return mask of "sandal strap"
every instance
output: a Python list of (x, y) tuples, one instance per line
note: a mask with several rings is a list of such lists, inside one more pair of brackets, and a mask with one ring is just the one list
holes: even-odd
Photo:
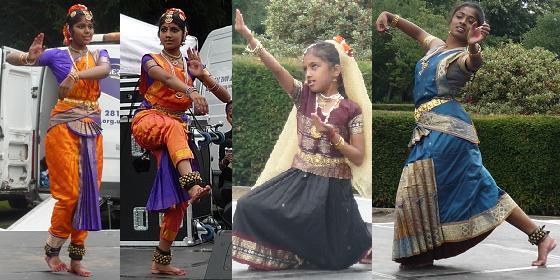
[(156, 247), (152, 260), (153, 261), (158, 264), (164, 265), (168, 265), (171, 263), (172, 259), (172, 257), (171, 250), (167, 251), (164, 251), (162, 250), (158, 247)]
[(533, 245), (537, 245), (541, 243), (546, 237), (551, 232), (549, 231), (545, 231), (544, 229), (545, 225), (544, 224), (541, 228), (537, 227), (532, 233), (528, 235), (528, 241)]

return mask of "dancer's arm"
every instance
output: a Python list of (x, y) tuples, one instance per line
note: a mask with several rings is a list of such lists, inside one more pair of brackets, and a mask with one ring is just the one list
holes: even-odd
[[(292, 75), (283, 67), (280, 64), (274, 57), (263, 48), (258, 53), (259, 57), (263, 63), (273, 74), (281, 87), (288, 93), (292, 93), (294, 89), (294, 79)], [(245, 24), (241, 13), (237, 8), (236, 13), (236, 18), (235, 27), (236, 31), (242, 35), (246, 40), (248, 44), (250, 49), (256, 49), (258, 41), (254, 37), (250, 30)]]
[(350, 136), (350, 142), (337, 148), (339, 152), (340, 152), (354, 164), (359, 166), (363, 163), (365, 152), (365, 138), (363, 133), (359, 134), (354, 134)]
[(479, 69), (482, 65), (483, 61), (482, 57), (481, 50), (479, 43), (486, 38), (489, 33), (491, 29), (489, 24), (485, 22), (481, 27), (475, 22), (471, 27), (468, 32), (468, 55), (465, 61), (467, 67), (470, 71), (474, 72)]
[(189, 99), (192, 99), (196, 107), (200, 110), (199, 113), (204, 114), (208, 114), (208, 105), (206, 99), (198, 93), (195, 88), (192, 87), (179, 80), (176, 76), (169, 73), (163, 69), (163, 68), (156, 64), (154, 60), (150, 60), (144, 64), (144, 69), (148, 70), (148, 75), (153, 79), (162, 82), (166, 86), (172, 89), (177, 91), (186, 93), (190, 91)]
[(391, 24), (396, 22), (395, 27), (399, 29), (409, 36), (415, 40), (419, 42), (426, 51), (430, 49), (435, 46), (439, 45), (444, 44), (444, 41), (438, 38), (434, 37), (424, 30), (415, 24), (397, 15), (385, 11), (381, 13), (376, 21), (376, 30), (380, 33), (384, 33), (388, 31)]
[(78, 71), (72, 70), (64, 80), (60, 83), (58, 91), (58, 96), (61, 100), (66, 97), (68, 93), (76, 82), (81, 79), (90, 80), (99, 80), (107, 77), (111, 69), (111, 68), (107, 60), (107, 64), (103, 62), (98, 65), (88, 69), (82, 71)]
[(202, 62), (200, 59), (198, 52), (190, 49), (187, 50), (187, 55), (189, 59), (188, 67), (190, 72), (204, 84), (208, 90), (214, 94), (218, 99), (224, 103), (230, 102), (231, 97), (226, 89), (215, 80), (206, 69), (204, 69)]
[(28, 53), (17, 52), (17, 53), (12, 52), (6, 57), (6, 61), (12, 65), (21, 66), (40, 66), (36, 64), (37, 59), (42, 55), (45, 49), (43, 45), (44, 33), (39, 33), (34, 39), (29, 49)]

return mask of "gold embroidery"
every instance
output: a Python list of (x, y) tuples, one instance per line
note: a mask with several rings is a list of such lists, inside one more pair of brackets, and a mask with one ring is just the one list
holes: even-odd
[(421, 115), (425, 112), (427, 112), (433, 109), (433, 108), (446, 103), (450, 101), (452, 99), (445, 99), (435, 98), (431, 100), (422, 104), (417, 108), (415, 109), (414, 116), (417, 123)]
[(363, 116), (364, 115), (360, 114), (351, 119), (348, 125), (350, 131), (350, 134), (359, 134), (363, 133)]
[(440, 224), (434, 166), (432, 159), (425, 159), (406, 165), (403, 169), (396, 196), (395, 210), (396, 220), (394, 226), (393, 260), (408, 257), (432, 250), (443, 243), (443, 234)]
[(443, 236), (445, 242), (455, 242), (467, 240), (487, 232), (493, 229), (503, 222), (508, 217), (512, 210), (517, 207), (516, 202), (507, 194), (505, 194), (500, 197), (496, 206), (470, 218), (469, 220), (457, 222), (446, 223), (442, 224)]
[(291, 252), (286, 250), (277, 249), (273, 249), (265, 246), (239, 237), (234, 235), (232, 238), (232, 258), (271, 269), (282, 269), (295, 268), (299, 266), (303, 263), (303, 259)]
[(351, 169), (347, 163), (342, 163), (330, 165), (315, 165), (301, 158), (298, 153), (294, 158), (292, 163), (292, 167), (313, 174), (326, 177), (342, 179), (351, 179), (352, 177)]
[(441, 115), (431, 112), (424, 112), (417, 121), (417, 125), (426, 129), (438, 131), (447, 134), (464, 139), (471, 142), (475, 144), (479, 144), (479, 141), (476, 130), (473, 125), (466, 122), (460, 119), (450, 116)]
[(193, 156), (192, 152), (189, 148), (186, 148), (179, 150), (173, 154), (173, 162), (176, 163), (180, 160), (193, 158)]
[(299, 108), (300, 104), (300, 99), (302, 91), (302, 82), (296, 79), (294, 79), (294, 88), (292, 92), (288, 94), (291, 96), (292, 100), (296, 106), (297, 107)]
[(79, 99), (68, 98), (64, 98), (61, 102), (68, 104), (77, 106), (81, 106), (91, 111), (99, 109), (99, 105), (98, 101), (85, 100)]
[(317, 166), (322, 166), (338, 164), (344, 163), (346, 162), (344, 158), (335, 158), (327, 157), (321, 154), (312, 154), (301, 151), (299, 151), (298, 156), (302, 159), (311, 164)]

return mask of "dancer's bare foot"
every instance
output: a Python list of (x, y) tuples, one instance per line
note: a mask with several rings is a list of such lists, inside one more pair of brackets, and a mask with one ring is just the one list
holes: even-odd
[(208, 185), (203, 188), (198, 185), (195, 185), (188, 191), (189, 195), (191, 198), (189, 202), (191, 203), (195, 203), (199, 202), (201, 198), (209, 194), (209, 193), (211, 189)]
[(67, 271), (68, 269), (67, 265), (63, 262), (61, 260), (58, 256), (54, 256), (50, 257), (49, 256), (45, 256), (45, 260), (47, 263), (47, 264), (53, 273), (54, 272)]
[(359, 261), (360, 264), (372, 264), (372, 249), (369, 249), (362, 257)]
[(549, 253), (556, 247), (557, 243), (558, 242), (549, 236), (546, 236), (544, 240), (538, 245), (538, 259), (532, 262), (532, 266), (545, 266), (547, 262), (547, 258)]
[(152, 262), (151, 271), (152, 274), (157, 274), (176, 275), (181, 276), (186, 274), (185, 270), (180, 269), (176, 267), (174, 267), (170, 265), (165, 265), (159, 264), (155, 262)]
[(68, 271), (82, 277), (88, 277), (92, 275), (93, 275), (91, 271), (87, 270), (81, 263), (81, 261), (77, 260), (72, 260), (70, 264), (70, 268)]

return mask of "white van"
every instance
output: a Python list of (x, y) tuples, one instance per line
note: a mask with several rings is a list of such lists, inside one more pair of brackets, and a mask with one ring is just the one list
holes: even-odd
[[(45, 148), (42, 142), (49, 126), (49, 117), (52, 108), (57, 101), (57, 83), (51, 71), (46, 67), (35, 67), (13, 66), (5, 61), (8, 54), (17, 50), (7, 47), (1, 47), (0, 58), (1, 65), (0, 76), (0, 200), (8, 200), (11, 206), (15, 208), (25, 208), (30, 203), (35, 205), (43, 200), (38, 193), (41, 175), (41, 166), (40, 161), (44, 158)], [(109, 52), (112, 70), (109, 76), (100, 82), (101, 94), (99, 101), (102, 111), (103, 144), (104, 148), (103, 174), (101, 188), (101, 196), (119, 197), (120, 166), (119, 93), (119, 80), (120, 50), (118, 42), (103, 42), (95, 38), (103, 38), (103, 36), (96, 35), (92, 44), (88, 46), (90, 50), (105, 49)]]

